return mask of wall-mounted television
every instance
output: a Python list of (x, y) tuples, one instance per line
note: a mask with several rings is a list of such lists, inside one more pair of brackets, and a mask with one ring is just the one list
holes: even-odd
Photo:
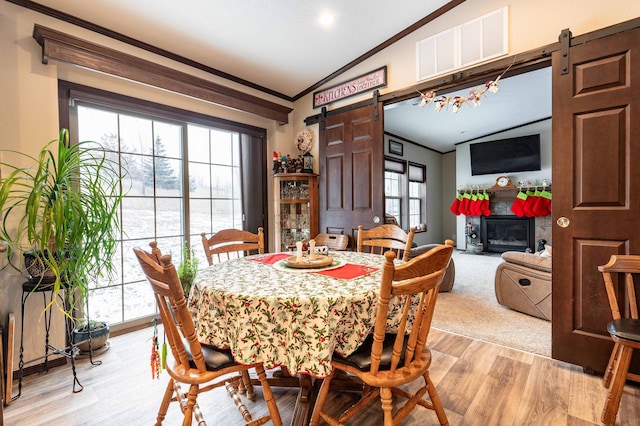
[(504, 139), (472, 144), (470, 144), (470, 154), (472, 175), (480, 175), (500, 173), (531, 171), (541, 170), (540, 135), (538, 134)]

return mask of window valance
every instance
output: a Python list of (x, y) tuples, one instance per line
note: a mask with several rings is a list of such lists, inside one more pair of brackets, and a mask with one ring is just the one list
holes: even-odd
[(34, 24), (33, 38), (42, 46), (42, 63), (47, 64), (50, 59), (75, 65), (146, 84), (210, 102), (275, 120), (282, 125), (288, 123), (288, 115), (293, 109), (209, 81), (201, 78), (157, 64), (153, 62), (106, 47), (36, 24)]

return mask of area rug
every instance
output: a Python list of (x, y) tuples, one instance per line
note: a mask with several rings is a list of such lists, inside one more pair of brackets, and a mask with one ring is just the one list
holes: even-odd
[(497, 303), (494, 288), (495, 271), (502, 260), (499, 254), (486, 253), (474, 254), (455, 250), (453, 256), (456, 272), (455, 281), (452, 291), (440, 293), (437, 300), (432, 326), (437, 329), (512, 348), (548, 357), (551, 357), (551, 322), (514, 311)]

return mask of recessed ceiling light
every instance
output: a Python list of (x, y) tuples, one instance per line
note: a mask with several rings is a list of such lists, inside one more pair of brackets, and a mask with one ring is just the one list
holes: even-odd
[(335, 17), (332, 13), (328, 12), (324, 12), (320, 15), (319, 20), (319, 22), (321, 26), (326, 27), (330, 27), (333, 23), (335, 21)]

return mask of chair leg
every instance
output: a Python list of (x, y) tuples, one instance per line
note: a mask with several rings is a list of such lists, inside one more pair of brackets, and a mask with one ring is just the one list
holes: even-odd
[(330, 387), (330, 383), (334, 375), (336, 370), (332, 370), (330, 374), (324, 378), (317, 397), (314, 407), (310, 423), (310, 426), (318, 426), (320, 419), (329, 391)]
[(267, 376), (263, 366), (258, 364), (255, 369), (262, 387), (263, 397), (267, 405), (272, 423), (275, 426), (281, 426), (282, 422), (275, 398), (269, 384)]
[(615, 363), (619, 356), (620, 348), (619, 342), (615, 342), (614, 346), (603, 377), (604, 382), (604, 386), (608, 389), (610, 385), (614, 367)]
[(186, 402), (184, 410), (184, 417), (182, 425), (185, 426), (189, 426), (192, 424), (194, 412), (194, 408), (196, 405), (198, 392), (199, 392), (199, 385), (190, 385), (188, 393), (186, 395)]
[(161, 404), (160, 408), (159, 408), (156, 421), (155, 426), (161, 426), (163, 421), (165, 418), (170, 403), (174, 393), (174, 380), (170, 379), (167, 385)]
[(393, 402), (392, 393), (390, 388), (380, 388), (380, 396), (381, 404), (384, 416), (384, 426), (394, 426), (394, 421), (392, 412), (393, 406)]
[(252, 384), (248, 370), (245, 370), (240, 373), (242, 378), (239, 382), (238, 387), (238, 393), (242, 395), (246, 395), (247, 398), (251, 401), (256, 401), (256, 394)]
[(633, 348), (621, 344), (618, 358), (613, 371), (613, 375), (606, 402), (601, 415), (601, 420), (606, 426), (614, 425), (619, 407), (633, 351)]
[(434, 411), (435, 411), (439, 421), (442, 426), (445, 426), (449, 424), (448, 420), (441, 401), (434, 385), (429, 376), (428, 372), (423, 376), (427, 385), (427, 391), (431, 400), (433, 407)]

